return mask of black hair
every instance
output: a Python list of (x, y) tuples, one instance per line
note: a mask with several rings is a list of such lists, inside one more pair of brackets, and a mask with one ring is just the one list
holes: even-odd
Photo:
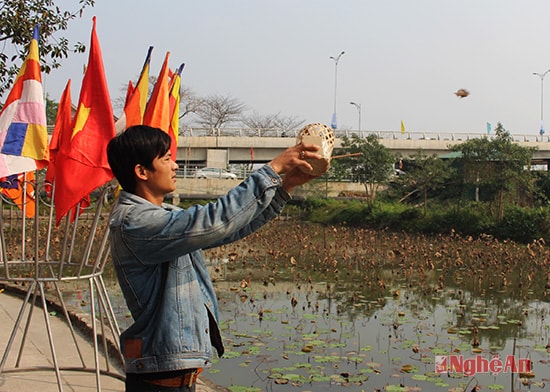
[(152, 163), (155, 158), (164, 156), (170, 149), (171, 141), (170, 136), (165, 132), (160, 129), (143, 125), (136, 125), (119, 134), (109, 141), (107, 148), (107, 155), (109, 164), (114, 175), (124, 190), (135, 194), (137, 183), (135, 173), (135, 166), (139, 164), (148, 169), (153, 171), (153, 165)]

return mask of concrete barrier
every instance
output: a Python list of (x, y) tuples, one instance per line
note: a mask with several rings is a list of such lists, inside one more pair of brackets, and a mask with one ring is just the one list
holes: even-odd
[[(209, 179), (177, 178), (176, 183), (176, 190), (173, 195), (173, 198), (203, 198), (207, 199), (214, 198), (224, 195), (231, 189), (239, 184), (243, 180)], [(297, 188), (293, 191), (293, 195), (299, 198), (316, 197), (338, 197), (342, 192), (357, 193), (365, 192), (365, 187), (361, 184), (349, 182), (337, 182), (316, 180)]]

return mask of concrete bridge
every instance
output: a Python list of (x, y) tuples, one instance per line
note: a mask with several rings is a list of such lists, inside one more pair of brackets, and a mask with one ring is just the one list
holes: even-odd
[[(187, 130), (179, 139), (177, 159), (181, 166), (190, 167), (200, 167), (204, 166), (225, 167), (229, 164), (250, 163), (265, 163), (296, 142), (296, 133), (291, 134), (275, 131), (253, 132), (249, 130), (232, 129), (211, 131), (201, 130)], [(425, 153), (429, 155), (433, 154), (442, 155), (449, 152), (449, 147), (473, 138), (494, 137), (494, 135), (449, 133), (443, 134), (416, 132), (408, 132), (404, 133), (389, 131), (378, 131), (374, 132), (364, 131), (336, 131), (335, 150), (341, 146), (343, 136), (350, 136), (354, 134), (364, 137), (370, 134), (376, 134), (379, 138), (381, 144), (393, 151), (406, 157), (415, 153), (420, 149)], [(548, 136), (530, 135), (511, 135), (518, 145), (536, 148), (533, 158), (533, 163), (549, 165), (550, 161), (550, 140)]]
[[(275, 131), (219, 130), (215, 132), (194, 129), (185, 131), (179, 138), (177, 157), (180, 166), (174, 198), (214, 198), (224, 194), (239, 183), (250, 171), (251, 163), (259, 164), (267, 162), (284, 150), (296, 143), (296, 133), (287, 134)], [(449, 152), (449, 147), (473, 138), (488, 137), (483, 134), (467, 134), (451, 133), (445, 134), (423, 133), (380, 131), (376, 132), (336, 131), (335, 150), (341, 146), (343, 136), (350, 136), (354, 134), (365, 137), (373, 133), (377, 135), (381, 144), (405, 157), (412, 155), (422, 148), (423, 153), (442, 155)], [(360, 193), (365, 191), (362, 185), (350, 182), (332, 182), (328, 180), (312, 183), (300, 188), (294, 196), (299, 198), (309, 196), (313, 194), (331, 197), (337, 196), (345, 192)], [(545, 165), (547, 169), (550, 165), (550, 140), (547, 136), (512, 135), (515, 142), (522, 146), (536, 148), (533, 158), (533, 164)], [(199, 179), (193, 178), (196, 168), (203, 167), (225, 167), (232, 164), (243, 164), (248, 168), (237, 173), (239, 178), (235, 180), (211, 179)]]

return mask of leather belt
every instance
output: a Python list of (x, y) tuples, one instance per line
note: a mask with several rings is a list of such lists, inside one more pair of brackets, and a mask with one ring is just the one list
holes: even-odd
[(178, 387), (185, 386), (190, 388), (195, 384), (197, 379), (199, 375), (203, 369), (199, 368), (194, 371), (178, 376), (170, 378), (162, 379), (147, 379), (146, 382), (154, 385), (168, 387)]

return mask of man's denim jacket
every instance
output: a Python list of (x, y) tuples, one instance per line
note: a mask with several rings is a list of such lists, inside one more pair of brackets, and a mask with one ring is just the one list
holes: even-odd
[(121, 346), (125, 361), (125, 370), (129, 373), (150, 373), (210, 366), (214, 346), (219, 356), (224, 353), (218, 326), (218, 304), (211, 280), (203, 257), (202, 249), (223, 245), (240, 239), (253, 232), (280, 213), (290, 196), (281, 188), (281, 179), (270, 166), (266, 165), (251, 175), (225, 196), (204, 206), (196, 206), (186, 209), (164, 204), (160, 207), (136, 195), (122, 191), (110, 217), (110, 234), (111, 252), (118, 279), (134, 323), (121, 334)]

